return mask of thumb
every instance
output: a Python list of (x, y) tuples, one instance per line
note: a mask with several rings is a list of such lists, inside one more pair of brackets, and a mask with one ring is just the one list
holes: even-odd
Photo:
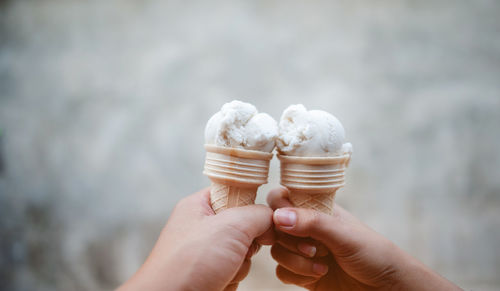
[(328, 215), (324, 213), (310, 209), (294, 208), (287, 207), (275, 210), (273, 217), (274, 224), (278, 230), (291, 235), (301, 237), (310, 237), (321, 242), (333, 252), (343, 252), (345, 247), (351, 249), (359, 244), (356, 239), (356, 235), (358, 228), (350, 216), (346, 215), (347, 211), (336, 207), (335, 215)]
[(272, 235), (272, 220), (273, 212), (269, 207), (262, 205), (248, 205), (246, 206), (230, 208), (223, 211), (212, 217), (215, 220), (219, 221), (218, 223), (229, 225), (239, 230), (245, 235), (249, 245), (250, 245), (255, 238), (264, 237), (263, 241), (273, 240), (267, 236)]

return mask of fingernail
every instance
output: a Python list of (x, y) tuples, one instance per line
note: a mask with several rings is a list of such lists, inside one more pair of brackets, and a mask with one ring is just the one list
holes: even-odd
[(309, 257), (314, 257), (317, 251), (315, 246), (305, 243), (299, 243), (297, 246), (298, 250)]
[(328, 266), (323, 264), (318, 263), (314, 263), (316, 264), (313, 264), (313, 272), (317, 273), (315, 274), (323, 275), (327, 273), (328, 271)]
[(292, 227), (295, 225), (297, 220), (296, 213), (293, 211), (288, 210), (284, 209), (277, 209), (274, 213), (275, 222), (280, 226), (287, 227)]

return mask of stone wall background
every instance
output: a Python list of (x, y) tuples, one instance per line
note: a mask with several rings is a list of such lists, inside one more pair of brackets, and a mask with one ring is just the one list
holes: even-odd
[[(201, 173), (204, 160), (203, 133), (205, 122), (225, 102), (235, 99), (247, 100), (278, 119), (283, 108), (295, 102), (334, 113), (342, 122), (355, 151), (348, 175), (348, 184), (338, 195), (338, 202), (385, 236), (467, 290), (494, 290), (499, 288), (500, 251), (500, 81), (500, 3), (496, 1), (231, 1), (96, 1), (59, 0), (5, 1), (0, 1), (0, 290), (111, 290), (132, 274), (143, 261), (177, 200), (210, 183)], [(240, 290), (299, 290), (277, 282), (267, 247), (254, 260), (253, 269)], [(268, 190), (278, 185), (276, 160), (269, 184), (260, 189), (258, 198), (262, 203)]]

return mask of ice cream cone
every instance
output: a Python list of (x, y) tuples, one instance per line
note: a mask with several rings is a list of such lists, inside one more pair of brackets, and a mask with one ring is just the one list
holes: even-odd
[(332, 213), (336, 191), (345, 184), (344, 173), (349, 163), (351, 155), (349, 152), (343, 155), (332, 157), (306, 157), (282, 155), (278, 155), (281, 165), (281, 184), (289, 189), (290, 193), (289, 198), (294, 206), (304, 208), (314, 209), (331, 215)]
[(234, 148), (223, 147), (212, 145), (205, 145), (206, 153), (206, 159), (203, 173), (209, 177), (212, 183), (210, 198), (213, 210), (217, 213), (228, 208), (247, 205), (254, 204), (257, 190), (260, 185), (267, 183), (269, 167), (270, 161), (273, 155), (272, 153)]

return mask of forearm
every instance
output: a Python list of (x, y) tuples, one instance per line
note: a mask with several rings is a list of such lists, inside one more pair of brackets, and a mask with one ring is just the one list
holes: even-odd
[(164, 261), (156, 260), (150, 256), (146, 261), (132, 277), (120, 287), (116, 291), (124, 291), (147, 290), (155, 291), (172, 290), (189, 290), (188, 287), (186, 275), (187, 268), (175, 263), (168, 259)]
[(432, 270), (419, 261), (408, 254), (403, 253), (402, 258), (398, 267), (399, 271), (396, 275), (394, 289), (397, 290), (464, 290)]

